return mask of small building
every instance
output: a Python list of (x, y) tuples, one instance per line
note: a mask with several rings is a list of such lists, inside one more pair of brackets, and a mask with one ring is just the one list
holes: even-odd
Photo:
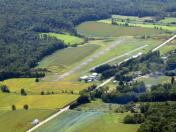
[(92, 73), (92, 76), (96, 76), (94, 77), (98, 76), (98, 73)]
[(80, 77), (80, 80), (87, 80), (88, 78), (88, 76), (84, 76)]
[(39, 119), (35, 119), (34, 121), (33, 119), (32, 125), (36, 125), (40, 123)]

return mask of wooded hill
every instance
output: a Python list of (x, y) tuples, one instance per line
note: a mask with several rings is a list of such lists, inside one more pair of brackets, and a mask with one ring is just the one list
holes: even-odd
[(50, 54), (56, 50), (65, 47), (62, 42), (51, 39), (50, 41), (42, 40), (39, 37), (39, 32), (56, 32), (60, 33), (66, 31), (71, 33), (76, 34), (74, 27), (84, 21), (101, 19), (110, 17), (112, 14), (133, 15), (142, 17), (143, 16), (164, 16), (168, 15), (172, 16), (176, 16), (176, 1), (174, 0), (112, 0), (105, 1), (103, 0), (36, 0), (20, 0), (16, 1), (8, 0), (0, 0), (0, 38), (0, 80), (12, 77), (30, 77), (36, 76), (36, 71), (31, 73), (31, 68), (37, 65), (37, 62), (47, 55)]

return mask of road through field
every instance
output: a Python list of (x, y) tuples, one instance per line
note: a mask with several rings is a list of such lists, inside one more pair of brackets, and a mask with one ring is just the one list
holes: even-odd
[(174, 36), (170, 38), (160, 45), (151, 51), (153, 52), (157, 50), (162, 47), (176, 38), (176, 33)]
[(87, 65), (96, 59), (100, 57), (113, 49), (124, 41), (124, 38), (118, 38), (118, 39), (114, 41), (110, 44), (111, 45), (106, 48), (98, 52), (92, 56), (84, 62), (77, 66), (71, 70), (63, 74), (58, 76), (56, 80), (53, 81), (58, 81), (63, 79), (68, 76), (78, 71), (83, 67)]
[(49, 117), (43, 121), (39, 123), (39, 124), (28, 130), (25, 132), (32, 132), (44, 124), (48, 122), (56, 117), (69, 109), (70, 105), (68, 106), (67, 106), (59, 111), (53, 115)]

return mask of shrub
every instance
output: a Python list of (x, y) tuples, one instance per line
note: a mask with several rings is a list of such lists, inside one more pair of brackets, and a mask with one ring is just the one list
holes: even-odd
[(29, 108), (30, 107), (26, 104), (23, 106), (24, 110), (28, 110)]
[(14, 105), (12, 105), (12, 111), (15, 111), (16, 110), (16, 106)]
[(21, 94), (22, 96), (26, 96), (27, 94), (25, 90), (26, 89), (21, 89)]

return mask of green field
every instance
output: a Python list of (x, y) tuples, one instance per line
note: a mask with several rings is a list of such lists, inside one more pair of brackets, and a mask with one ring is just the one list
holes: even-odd
[[(123, 123), (123, 118), (130, 113), (126, 113), (120, 114), (109, 111), (109, 104), (102, 103), (101, 101), (93, 101), (92, 103), (86, 104), (77, 108), (80, 111), (74, 110), (72, 110), (68, 111), (57, 117), (50, 122), (37, 129), (36, 132), (48, 131), (49, 132), (54, 132), (58, 130), (65, 132), (89, 132), (97, 130), (95, 131), (97, 132), (117, 132), (118, 130), (121, 132), (131, 132), (137, 132), (137, 130), (139, 127), (139, 125), (128, 125)], [(118, 106), (113, 106), (116, 107)]]
[(39, 95), (42, 91), (47, 93), (48, 92), (54, 92), (55, 94), (62, 93), (62, 91), (67, 91), (69, 93), (71, 91), (73, 91), (75, 93), (80, 93), (78, 92), (88, 87), (90, 84), (83, 83), (79, 82), (69, 82), (65, 81), (57, 82), (43, 82), (45, 81), (38, 82), (36, 83), (34, 78), (19, 78), (17, 79), (10, 79), (6, 80), (1, 84), (7, 85), (12, 93), (15, 92), (16, 94), (20, 94), (20, 90), (24, 88), (27, 93), (27, 94), (32, 95)]
[[(113, 15), (112, 17), (117, 19), (115, 23), (119, 25), (126, 25), (124, 24), (128, 23), (128, 26), (133, 27), (138, 27), (149, 28), (153, 28), (160, 29), (168, 31), (176, 31), (176, 26), (172, 24), (169, 23), (174, 22), (175, 22), (176, 18), (171, 17), (167, 17), (163, 19), (158, 22), (153, 23), (147, 22), (146, 23), (147, 19), (149, 21), (154, 20), (155, 22), (154, 18), (150, 17), (146, 17), (138, 18), (140, 17), (127, 16)], [(97, 21), (97, 22), (109, 24), (112, 24), (112, 20), (110, 19), (103, 19), (105, 20), (101, 20)]]
[(82, 38), (81, 38), (67, 34), (63, 34), (51, 33), (42, 33), (42, 35), (48, 35), (46, 36), (51, 37), (64, 41), (64, 43), (68, 44), (69, 45), (81, 44), (84, 43), (84, 39)]
[(174, 40), (163, 47), (160, 48), (160, 52), (162, 56), (163, 55), (175, 49), (176, 49), (176, 39)]
[(168, 24), (169, 23), (176, 22), (176, 18), (174, 17), (167, 17), (161, 20), (160, 21), (160, 22)]
[(70, 103), (71, 102), (75, 101), (78, 97), (78, 95), (65, 94), (47, 95), (31, 95), (23, 96), (16, 94), (4, 94), (0, 93), (0, 109), (9, 110), (11, 110), (11, 106), (14, 105), (15, 105), (18, 110), (23, 109), (23, 107), (26, 103), (29, 107), (29, 109), (56, 109), (61, 108)]
[(100, 112), (87, 112), (73, 111), (69, 111), (57, 117), (46, 125), (44, 125), (35, 131), (38, 132), (44, 132), (42, 131), (54, 132), (58, 130), (59, 128), (59, 131), (68, 132), (89, 132), (97, 130), (95, 131), (97, 132), (117, 132), (119, 129), (119, 132), (130, 132), (137, 132), (137, 130), (139, 127), (139, 125), (127, 125), (122, 123), (123, 119), (127, 114), (126, 113), (124, 114), (106, 113)]
[[(157, 46), (162, 43), (163, 40), (153, 39), (152, 38), (146, 39), (142, 39), (131, 37), (123, 37), (125, 38), (123, 42), (114, 48), (106, 54), (93, 61), (92, 63), (88, 65), (84, 68), (82, 69), (84, 70), (89, 69), (94, 66), (101, 64), (106, 61), (108, 61), (108, 60), (121, 55), (133, 50), (142, 46), (147, 45), (148, 45), (148, 46), (133, 53), (134, 54), (136, 54), (140, 52), (146, 53), (147, 52), (150, 50), (151, 50)], [(122, 58), (117, 60), (116, 62), (119, 62), (123, 60), (124, 59), (125, 59), (123, 56)], [(133, 54), (128, 54), (130, 55), (126, 55), (127, 58)]]
[(12, 111), (8, 111), (0, 110), (0, 130), (3, 132), (23, 132), (27, 130), (31, 127), (32, 127), (32, 124), (31, 124), (34, 119), (39, 119), (40, 121), (43, 120), (54, 113), (56, 111), (51, 109), (45, 110), (39, 109), (37, 110), (22, 110)]
[(140, 81), (145, 81), (143, 82), (147, 85), (145, 86), (151, 87), (149, 86), (155, 85), (167, 83), (170, 83), (171, 78), (167, 76), (157, 76), (159, 77), (155, 76), (157, 77), (144, 77), (137, 80)]
[(99, 47), (98, 45), (92, 44), (88, 44), (86, 45), (81, 46), (77, 47), (68, 48), (61, 50), (60, 50), (53, 54), (45, 58), (39, 63), (38, 68), (46, 68), (50, 71), (57, 73), (63, 73), (64, 71), (69, 69), (73, 64), (77, 63), (88, 56), (95, 52)]
[(150, 28), (136, 27), (128, 27), (112, 25), (98, 22), (86, 22), (81, 24), (77, 27), (77, 29), (78, 33), (85, 36), (90, 37), (114, 37), (125, 36), (129, 36), (146, 35), (153, 35), (160, 34), (162, 31), (155, 29)]

